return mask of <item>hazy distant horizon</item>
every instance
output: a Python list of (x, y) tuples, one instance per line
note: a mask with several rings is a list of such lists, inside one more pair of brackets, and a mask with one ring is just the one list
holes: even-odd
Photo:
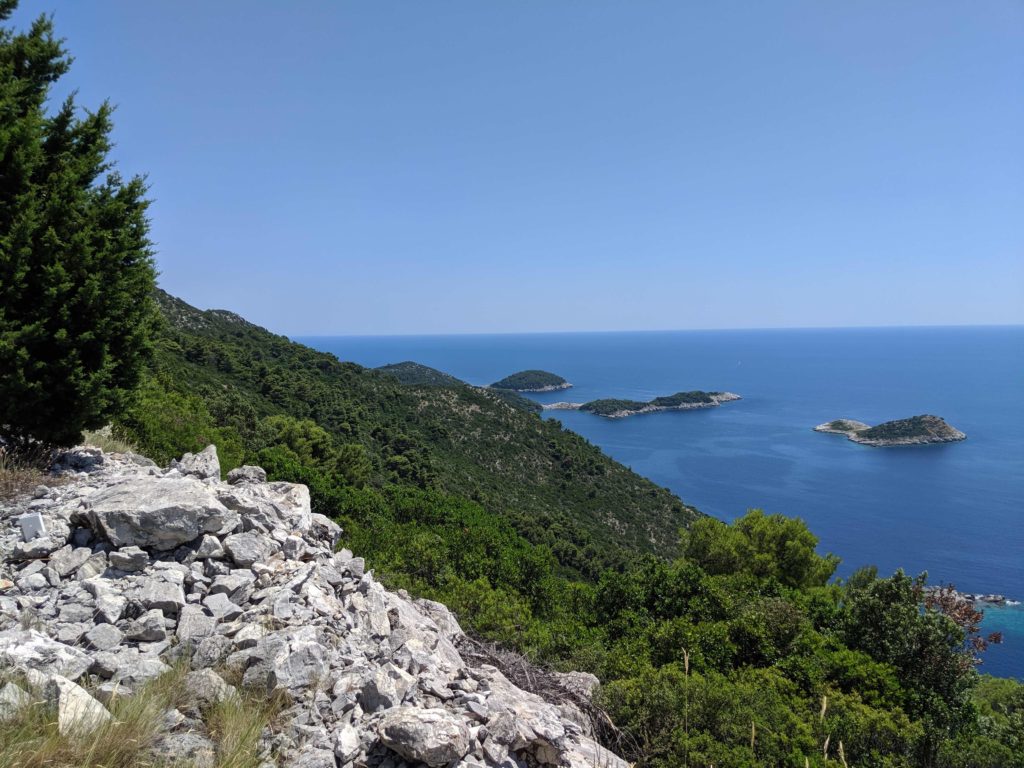
[[(959, 324), (936, 324), (812, 326), (714, 327), (609, 329), (588, 329), (509, 331), (480, 331), (405, 333), (306, 333), (282, 334), (293, 340), (343, 338), (368, 338), (472, 336), (505, 336), (603, 334), (717, 332), (741, 331), (745, 332), (768, 331), (887, 330), (914, 329), (933, 329), (937, 330), (965, 328), (1024, 328), (1024, 323), (963, 323)], [(267, 330), (279, 333), (272, 328)]]

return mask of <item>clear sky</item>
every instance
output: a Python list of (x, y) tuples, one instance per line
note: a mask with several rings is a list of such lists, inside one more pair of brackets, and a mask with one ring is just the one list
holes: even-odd
[(18, 22), (50, 10), (76, 61), (60, 92), (74, 86), (87, 107), (108, 96), (116, 105), (116, 156), (123, 173), (147, 172), (155, 201), (151, 213), (163, 287), (197, 306), (228, 308), (286, 335), (992, 323), (1024, 323), (1024, 4), (1021, 0), (693, 1), (514, 0), (314, 2), (23, 0)]

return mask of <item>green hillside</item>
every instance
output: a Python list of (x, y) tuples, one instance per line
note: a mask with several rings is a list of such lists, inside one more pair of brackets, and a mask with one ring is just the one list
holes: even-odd
[(402, 362), (379, 366), (375, 370), (393, 377), (401, 384), (417, 386), (436, 386), (451, 387), (466, 386), (465, 382), (451, 375), (437, 369), (411, 361)]
[[(563, 429), (558, 421), (541, 419), (517, 403), (522, 397), (467, 386), (403, 385), (390, 374), (346, 363), (271, 333), (225, 310), (200, 311), (161, 291), (158, 299), (165, 322), (157, 342), (156, 366), (162, 386), (201, 396), (219, 428), (230, 428), (242, 451), (261, 445), (259, 419), (275, 414), (314, 421), (339, 444), (361, 448), (369, 461), (367, 480), (372, 484), (396, 482), (453, 493), (474, 500), (511, 521), (530, 541), (548, 544), (563, 564), (583, 572), (615, 561), (631, 551), (669, 555), (676, 551), (678, 531), (698, 514), (667, 491), (610, 459), (585, 439)], [(160, 459), (167, 459), (174, 450), (168, 445)]]

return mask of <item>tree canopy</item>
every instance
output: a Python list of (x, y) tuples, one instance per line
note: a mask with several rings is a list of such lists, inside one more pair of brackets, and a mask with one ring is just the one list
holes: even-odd
[(148, 231), (146, 188), (143, 178), (121, 179), (109, 159), (113, 107), (105, 102), (94, 111), (80, 110), (72, 95), (51, 112), (47, 108), (51, 86), (68, 71), (72, 61), (55, 35), (49, 17), (39, 17), (26, 32), (18, 32), (6, 25), (16, 6), (15, 0), (0, 0), (0, 305), (0, 435), (12, 442), (74, 443), (84, 429), (100, 427), (119, 411), (139, 380), (153, 314), (152, 293), (155, 281)]

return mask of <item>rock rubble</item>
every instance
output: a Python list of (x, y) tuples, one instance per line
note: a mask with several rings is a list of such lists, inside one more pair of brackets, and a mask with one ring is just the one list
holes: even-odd
[[(465, 660), (458, 648), (464, 637), (454, 616), (441, 604), (387, 591), (349, 550), (336, 548), (343, 531), (332, 521), (312, 512), (306, 487), (267, 480), (262, 468), (247, 466), (231, 470), (223, 483), (215, 448), (184, 456), (165, 470), (134, 454), (108, 454), (87, 445), (68, 452), (59, 459), (65, 482), (0, 508), (0, 666), (17, 670), (56, 708), (62, 733), (95, 726), (110, 716), (104, 704), (113, 694), (128, 693), (180, 662), (191, 668), (186, 686), (195, 700), (195, 711), (167, 713), (167, 732), (160, 749), (198, 765), (209, 762), (212, 746), (197, 716), (204, 705), (235, 693), (224, 677), (286, 700), (286, 710), (263, 737), (266, 764), (303, 768), (441, 766), (521, 768), (543, 766), (627, 768), (625, 761), (598, 745), (571, 711), (515, 687), (496, 667)], [(29, 693), (11, 683), (0, 688), (0, 718), (25, 701)], [(26, 541), (25, 530), (40, 534)]]

